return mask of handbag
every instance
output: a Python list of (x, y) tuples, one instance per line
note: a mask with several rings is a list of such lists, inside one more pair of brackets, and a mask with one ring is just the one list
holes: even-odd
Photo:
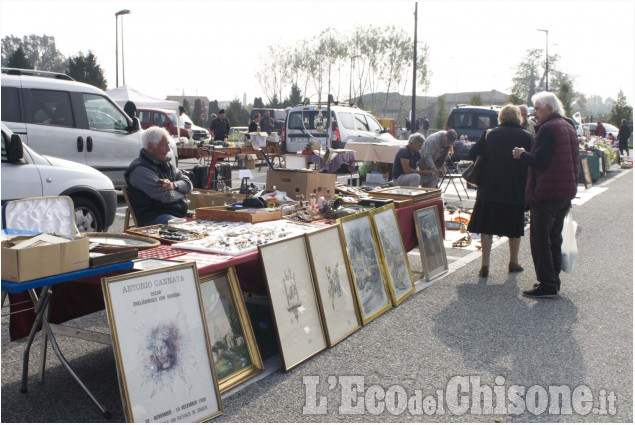
[(576, 236), (577, 223), (572, 218), (571, 210), (569, 211), (563, 223), (561, 253), (562, 257), (561, 266), (561, 270), (567, 273), (571, 273), (574, 268), (578, 254), (577, 244), (575, 234)]
[(475, 161), (462, 173), (462, 177), (470, 184), (477, 186), (480, 182), (485, 163), (485, 158), (480, 154)]
[[(485, 164), (485, 157), (482, 155), (478, 155), (475, 161), (462, 173), (462, 177), (470, 184), (474, 186), (478, 186), (482, 177), (483, 171)], [(489, 128), (485, 134), (485, 142), (491, 130)]]

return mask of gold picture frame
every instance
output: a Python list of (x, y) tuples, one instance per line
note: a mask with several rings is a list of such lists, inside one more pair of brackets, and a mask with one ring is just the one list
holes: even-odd
[(126, 420), (130, 422), (204, 422), (222, 414), (221, 396), (213, 363), (196, 266), (193, 262), (111, 277), (101, 278), (107, 313), (110, 326), (120, 388)]
[(329, 347), (332, 347), (346, 338), (361, 327), (361, 321), (353, 284), (345, 251), (341, 226), (335, 225), (305, 234), (306, 242), (318, 301), (323, 321), (324, 331)]
[(365, 325), (392, 307), (391, 301), (386, 284), (386, 272), (380, 258), (381, 254), (369, 212), (364, 212), (337, 219), (342, 228), (348, 260), (362, 322)]
[(307, 251), (304, 235), (300, 235), (295, 237), (264, 245), (259, 246), (259, 252), (266, 279), (268, 292), (277, 333), (279, 346), (284, 370), (288, 371), (325, 349), (327, 345)]
[(448, 271), (448, 264), (442, 236), (443, 232), (441, 226), (438, 209), (435, 205), (417, 210), (413, 212), (424, 276), (424, 281), (429, 281)]
[(393, 304), (397, 306), (416, 291), (407, 255), (401, 235), (394, 206), (392, 203), (387, 205), (371, 210), (370, 213), (381, 251), (381, 259), (387, 272), (386, 275)]
[(222, 393), (261, 373), (264, 367), (253, 331), (234, 267), (201, 276), (200, 284), (204, 310), (216, 373), (218, 379), (220, 392)]

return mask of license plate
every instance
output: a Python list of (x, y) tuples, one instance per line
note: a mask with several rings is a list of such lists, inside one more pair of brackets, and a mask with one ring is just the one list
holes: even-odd
[(292, 143), (307, 143), (308, 141), (308, 137), (295, 137), (291, 138)]

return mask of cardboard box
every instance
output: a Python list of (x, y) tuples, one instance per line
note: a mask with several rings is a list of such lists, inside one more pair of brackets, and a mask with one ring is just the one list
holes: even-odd
[(238, 163), (240, 169), (254, 169), (257, 156), (256, 154), (237, 154), (236, 159)]
[(196, 208), (196, 218), (200, 219), (218, 221), (241, 222), (255, 223), (269, 221), (278, 220), (282, 218), (282, 213), (280, 209), (268, 209), (270, 208), (236, 210), (232, 211), (228, 210), (224, 207), (205, 207), (205, 208)]
[(309, 200), (312, 193), (315, 193), (318, 197), (320, 193), (324, 196), (326, 200), (333, 200), (335, 196), (335, 188), (336, 174), (320, 173), (314, 170), (305, 172), (304, 170), (298, 171), (267, 170), (267, 180), (266, 189), (268, 192), (273, 191), (275, 186), (278, 191), (286, 192), (287, 196), (293, 199), (297, 199), (295, 195), (302, 195), (305, 200)]
[(89, 264), (89, 238), (74, 236), (75, 240), (66, 242), (18, 249), (11, 248), (18, 243), (35, 237), (31, 236), (20, 236), (7, 241), (3, 241), (1, 255), (2, 264), (1, 269), (2, 279), (14, 282), (22, 282), (88, 268)]
[(224, 193), (224, 192), (201, 189), (196, 189), (195, 191), (187, 195), (187, 199), (190, 200), (188, 208), (190, 210), (194, 210), (201, 207), (222, 206), (226, 204), (230, 205), (230, 204), (243, 201), (246, 196), (245, 194), (241, 194), (237, 192)]

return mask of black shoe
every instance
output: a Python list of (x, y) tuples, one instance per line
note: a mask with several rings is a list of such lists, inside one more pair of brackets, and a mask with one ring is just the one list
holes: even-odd
[(523, 291), (523, 295), (528, 297), (541, 298), (552, 298), (556, 296), (557, 296), (557, 291), (552, 291), (547, 289), (542, 286), (539, 285), (538, 287), (534, 287), (533, 289)]
[[(538, 283), (534, 283), (533, 288), (536, 288), (540, 286), (540, 285), (539, 281)], [(560, 290), (560, 285), (558, 285), (558, 293)]]

